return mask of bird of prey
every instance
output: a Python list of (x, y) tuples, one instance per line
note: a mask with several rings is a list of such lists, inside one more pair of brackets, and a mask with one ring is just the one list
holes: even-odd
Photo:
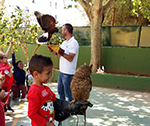
[[(92, 65), (88, 66), (90, 65), (84, 65), (86, 64), (82, 65), (79, 67), (77, 69), (71, 81), (70, 89), (71, 89), (72, 96), (74, 100), (72, 101), (71, 102), (71, 103), (82, 100), (86, 100), (88, 101), (90, 94), (91, 89), (92, 91), (92, 84), (91, 77), (90, 79)], [(86, 125), (86, 111), (82, 114), (84, 114), (84, 126)], [(89, 107), (92, 107), (93, 105), (93, 103), (92, 105), (89, 101)]]
[(58, 30), (55, 26), (56, 22), (55, 18), (52, 16), (47, 14), (43, 14), (37, 11), (34, 12), (34, 13), (40, 26), (41, 26), (42, 30), (43, 30), (46, 32), (42, 35), (43, 36), (38, 39), (39, 42), (44, 42), (42, 41), (46, 42), (49, 41), (52, 36), (53, 33), (58, 32)]
[(74, 100), (71, 102), (75, 102), (81, 100), (88, 100), (89, 98), (90, 92), (92, 88), (92, 84), (91, 77), (90, 79), (92, 65), (88, 66), (90, 65), (81, 65), (76, 71), (72, 79), (70, 88), (71, 90), (72, 96)]

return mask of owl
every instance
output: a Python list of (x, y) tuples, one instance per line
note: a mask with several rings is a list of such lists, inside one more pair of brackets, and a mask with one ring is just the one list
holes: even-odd
[(75, 73), (72, 79), (70, 87), (73, 99), (75, 99), (71, 102), (75, 102), (81, 100), (88, 100), (89, 98), (90, 92), (92, 89), (92, 84), (91, 77), (90, 79), (92, 65), (88, 66), (90, 65), (84, 65), (86, 64), (82, 65), (79, 67), (78, 68)]
[(38, 22), (42, 29), (43, 31), (44, 29), (45, 33), (48, 33), (48, 36), (45, 35), (44, 37), (46, 37), (46, 40), (49, 41), (52, 36), (53, 33), (58, 32), (58, 30), (55, 26), (56, 22), (54, 17), (50, 15), (46, 14), (43, 14), (37, 11), (34, 12), (34, 13), (36, 17)]

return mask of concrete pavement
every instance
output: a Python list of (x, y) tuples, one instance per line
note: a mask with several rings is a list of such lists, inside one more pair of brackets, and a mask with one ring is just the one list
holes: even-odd
[[(89, 101), (94, 104), (92, 108), (87, 108), (86, 126), (149, 126), (150, 124), (150, 93), (138, 92), (125, 90), (104, 88), (94, 87), (93, 88), (90, 97)], [(22, 102), (18, 100), (12, 100), (12, 104), (11, 102), (12, 107), (15, 111), (14, 113), (10, 112), (5, 113), (6, 115), (6, 126), (31, 126), (30, 121), (30, 120), (27, 115), (28, 102)], [(84, 124), (84, 119), (81, 115), (77, 117), (73, 116), (69, 118), (63, 122), (63, 126), (76, 126), (78, 120), (78, 126), (83, 126)], [(48, 85), (54, 93), (55, 92), (56, 96), (58, 96), (57, 89), (57, 83), (52, 83)], [(58, 122), (55, 122), (56, 126), (57, 126)]]

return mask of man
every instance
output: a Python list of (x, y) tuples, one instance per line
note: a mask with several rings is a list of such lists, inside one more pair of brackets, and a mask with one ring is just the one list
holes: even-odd
[[(58, 55), (60, 56), (59, 65), (59, 69), (60, 71), (58, 81), (58, 91), (60, 98), (61, 99), (65, 100), (65, 97), (67, 97), (69, 102), (73, 100), (70, 88), (70, 84), (73, 76), (75, 74), (77, 62), (79, 49), (79, 45), (76, 39), (74, 38), (73, 33), (73, 29), (72, 25), (67, 23), (68, 24), (64, 24), (62, 28), (62, 34), (63, 36), (66, 40), (61, 44), (60, 49)], [(48, 49), (52, 52), (53, 55), (57, 55), (58, 54), (49, 47)]]

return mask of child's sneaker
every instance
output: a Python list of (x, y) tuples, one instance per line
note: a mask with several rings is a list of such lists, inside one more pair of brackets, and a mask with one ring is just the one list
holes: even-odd
[(22, 98), (21, 101), (21, 102), (24, 101), (22, 102), (27, 102), (27, 99), (26, 98)]

